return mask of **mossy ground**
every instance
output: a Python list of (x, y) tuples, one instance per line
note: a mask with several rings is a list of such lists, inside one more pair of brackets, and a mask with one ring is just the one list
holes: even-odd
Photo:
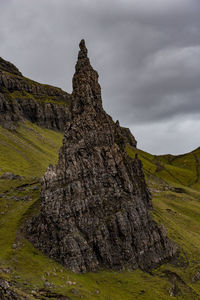
[(62, 134), (57, 132), (41, 128), (29, 123), (23, 123), (14, 133), (0, 127), (0, 173), (9, 172), (23, 176), (23, 180), (0, 180), (0, 277), (6, 278), (13, 283), (19, 294), (26, 295), (28, 299), (59, 299), (57, 295), (63, 295), (73, 299), (83, 298), (88, 299), (122, 300), (137, 299), (200, 299), (200, 282), (193, 280), (196, 273), (200, 268), (200, 187), (198, 158), (200, 158), (200, 149), (196, 150), (192, 153), (180, 156), (154, 156), (139, 150), (127, 147), (128, 154), (133, 158), (137, 151), (143, 163), (146, 178), (153, 193), (153, 201), (154, 209), (151, 214), (156, 221), (164, 224), (168, 231), (169, 236), (179, 245), (180, 256), (172, 262), (163, 265), (155, 270), (150, 274), (137, 270), (116, 271), (102, 270), (95, 273), (75, 274), (67, 270), (59, 264), (45, 256), (31, 245), (23, 236), (23, 225), (27, 218), (39, 211), (40, 205), (39, 196), (40, 188), (39, 178), (44, 174), (46, 168), (50, 163), (55, 164), (58, 157), (58, 152), (62, 142)]
[(58, 150), (60, 147), (62, 140), (62, 134), (58, 132), (42, 128), (30, 123), (21, 123), (20, 127), (15, 131), (9, 131), (4, 129), (0, 126), (0, 174), (7, 172), (12, 172), (19, 175), (24, 176), (27, 178), (35, 176), (40, 178), (44, 173), (47, 167), (50, 163), (54, 164), (58, 158)]
[(36, 101), (39, 103), (50, 103), (62, 106), (62, 108), (65, 104), (65, 106), (69, 106), (69, 100), (62, 100), (64, 99), (58, 96), (55, 96), (41, 95), (32, 94), (28, 92), (24, 91), (19, 91), (7, 92), (5, 88), (4, 90), (4, 95), (8, 101), (12, 101), (18, 99), (23, 99), (27, 100), (31, 99)]

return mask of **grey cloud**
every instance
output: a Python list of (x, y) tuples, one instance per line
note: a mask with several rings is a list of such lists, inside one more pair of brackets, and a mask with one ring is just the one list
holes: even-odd
[[(173, 154), (181, 154), (189, 152), (199, 147), (199, 136), (200, 120), (200, 114), (194, 118), (185, 120), (183, 117), (178, 117), (177, 120), (173, 120), (162, 122), (152, 123), (147, 126), (140, 124), (129, 128), (135, 132), (136, 139), (138, 140), (138, 147), (147, 151), (151, 153), (155, 153), (155, 140), (156, 142), (156, 146), (159, 150), (157, 150), (156, 154), (163, 154), (172, 153), (171, 149), (173, 145), (180, 145), (180, 148), (173, 148)], [(165, 150), (168, 149), (168, 151)]]
[[(138, 74), (134, 87), (134, 95), (138, 96), (134, 102), (135, 108), (141, 109), (144, 106), (150, 109), (153, 107), (155, 113), (149, 118), (149, 110), (147, 117), (144, 113), (145, 120), (150, 121), (152, 117), (154, 121), (158, 118), (167, 118), (176, 116), (179, 113), (183, 113), (192, 112), (196, 113), (196, 108), (200, 109), (200, 104), (199, 100), (200, 94), (199, 80), (200, 76), (200, 67), (198, 63), (200, 56), (200, 46), (196, 47), (180, 48), (174, 48), (165, 50), (154, 54), (153, 57), (148, 57), (145, 63)], [(158, 111), (161, 107), (162, 111)]]
[[(102, 88), (104, 107), (115, 119), (119, 119), (123, 125), (133, 128), (140, 128), (141, 139), (146, 136), (144, 147), (148, 148), (151, 143), (144, 131), (151, 127), (157, 126), (159, 134), (155, 135), (154, 148), (150, 147), (153, 152), (163, 151), (166, 146), (166, 152), (181, 152), (182, 147), (186, 150), (185, 139), (181, 144), (162, 142), (162, 150), (159, 141), (160, 136), (164, 135), (169, 138), (169, 133), (165, 132), (163, 123), (175, 122), (177, 126), (174, 126), (175, 134), (182, 136), (177, 128), (180, 122), (196, 119), (200, 108), (200, 90), (199, 86), (200, 70), (199, 58), (200, 54), (200, 37), (199, 0), (139, 0), (75, 0), (43, 0), (39, 1), (31, 0), (8, 0), (0, 2), (0, 55), (16, 64), (24, 74), (38, 81), (59, 86), (70, 92), (71, 88), (71, 79), (74, 72), (79, 40), (85, 37), (92, 65), (99, 72)], [(192, 145), (196, 145), (196, 137), (189, 141)], [(200, 126), (197, 121), (195, 126)]]

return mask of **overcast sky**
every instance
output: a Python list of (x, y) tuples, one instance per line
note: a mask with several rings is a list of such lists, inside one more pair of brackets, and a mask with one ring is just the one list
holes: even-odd
[(79, 40), (85, 38), (91, 63), (98, 72), (102, 88), (103, 104), (105, 109), (115, 120), (119, 119), (121, 125), (129, 127), (138, 141), (138, 147), (154, 154), (161, 154), (165, 153), (178, 154), (190, 151), (200, 146), (200, 4), (200, 0), (54, 0), (0, 0), (0, 56), (14, 63), (24, 75), (40, 82), (55, 85), (71, 93), (71, 81), (77, 56)]

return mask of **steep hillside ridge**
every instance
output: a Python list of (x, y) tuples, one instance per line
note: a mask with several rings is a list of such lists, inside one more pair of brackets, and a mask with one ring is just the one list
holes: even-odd
[(41, 196), (42, 205), (40, 214), (32, 220), (27, 229), (27, 235), (29, 239), (35, 246), (73, 271), (78, 272), (95, 271), (101, 267), (108, 268), (140, 268), (144, 270), (148, 270), (174, 255), (177, 249), (176, 245), (168, 238), (165, 228), (156, 224), (149, 215), (149, 211), (152, 207), (151, 196), (145, 182), (141, 163), (138, 158), (131, 160), (126, 153), (119, 123), (114, 123), (110, 116), (106, 114), (102, 107), (101, 88), (98, 82), (98, 73), (91, 67), (84, 41), (83, 39), (80, 43), (80, 49), (73, 79), (72, 108), (72, 119), (66, 125), (62, 148), (60, 149), (58, 165), (54, 166), (50, 165), (43, 178)]
[(186, 187), (195, 189), (200, 190), (200, 147), (188, 153), (180, 155), (152, 155), (141, 150), (131, 147), (127, 145), (126, 148), (127, 153), (133, 158), (137, 154), (138, 154), (143, 163), (146, 177), (150, 184), (152, 184), (152, 179), (154, 182), (157, 178), (163, 185), (167, 189), (168, 186), (176, 185), (184, 188)]
[(1, 114), (0, 123), (4, 128), (15, 129), (19, 121), (27, 120), (38, 125), (51, 129), (56, 129), (64, 132), (65, 123), (69, 120), (70, 116), (69, 106), (70, 104), (70, 95), (58, 88), (38, 83), (34, 81), (24, 77), (14, 65), (0, 58), (0, 116)]

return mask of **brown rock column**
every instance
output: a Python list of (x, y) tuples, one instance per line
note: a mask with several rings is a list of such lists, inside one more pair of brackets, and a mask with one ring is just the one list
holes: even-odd
[(165, 230), (157, 225), (151, 218), (148, 210), (152, 207), (151, 196), (145, 182), (142, 166), (139, 159), (131, 160), (124, 151), (123, 142), (119, 141), (119, 125), (114, 123), (111, 117), (105, 113), (102, 106), (101, 93), (97, 72), (93, 69), (88, 58), (84, 40), (82, 39), (73, 81), (72, 119), (66, 124), (63, 145), (60, 150), (58, 164), (54, 166), (49, 166), (43, 178), (41, 195), (42, 205), (40, 215), (32, 220), (28, 227), (27, 234), (35, 246), (51, 257), (55, 258), (68, 268), (76, 272), (94, 271), (100, 267), (109, 268), (139, 268), (148, 270), (174, 255), (176, 248), (173, 242), (168, 239)]

